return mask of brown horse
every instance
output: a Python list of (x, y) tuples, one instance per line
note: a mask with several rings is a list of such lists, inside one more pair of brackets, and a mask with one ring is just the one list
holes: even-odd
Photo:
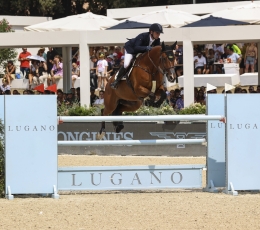
[[(114, 80), (115, 76), (111, 77), (106, 85), (104, 97), (104, 109), (102, 112), (102, 116), (111, 115), (122, 115), (122, 112), (127, 111), (136, 111), (143, 104), (143, 99), (150, 95), (160, 96), (160, 99), (156, 103), (159, 107), (165, 99), (166, 95), (163, 84), (164, 80), (164, 73), (169, 81), (173, 82), (176, 77), (172, 63), (174, 56), (173, 51), (175, 48), (177, 42), (171, 46), (167, 46), (162, 42), (161, 46), (155, 46), (152, 50), (138, 56), (132, 68), (130, 75), (126, 81), (119, 82), (117, 89), (113, 89), (109, 86)], [(119, 133), (124, 127), (122, 122), (113, 122), (115, 132)], [(102, 126), (97, 138), (100, 139), (105, 135), (105, 122), (102, 122)]]

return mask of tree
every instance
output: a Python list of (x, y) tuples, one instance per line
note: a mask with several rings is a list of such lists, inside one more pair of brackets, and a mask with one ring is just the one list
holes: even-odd
[[(16, 53), (15, 49), (7, 48), (3, 48), (5, 49), (0, 49), (0, 66), (1, 70), (4, 70), (7, 63), (10, 60), (14, 61), (15, 60), (17, 56), (17, 51)], [(5, 19), (4, 19), (0, 21), (0, 32), (2, 33), (15, 32), (12, 29), (11, 25), (9, 25), (9, 22)]]

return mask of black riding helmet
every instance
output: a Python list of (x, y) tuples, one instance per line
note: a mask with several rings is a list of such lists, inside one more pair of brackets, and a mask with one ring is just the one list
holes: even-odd
[(149, 29), (149, 32), (152, 31), (160, 33), (163, 33), (163, 29), (161, 25), (157, 23), (155, 23), (151, 25)]

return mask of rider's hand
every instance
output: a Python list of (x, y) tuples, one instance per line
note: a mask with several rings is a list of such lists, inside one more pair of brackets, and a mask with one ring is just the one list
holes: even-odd
[(149, 51), (153, 48), (151, 46), (147, 46), (146, 49), (148, 51)]

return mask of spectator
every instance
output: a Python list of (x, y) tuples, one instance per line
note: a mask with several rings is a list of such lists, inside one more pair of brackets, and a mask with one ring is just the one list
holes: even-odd
[(97, 77), (96, 72), (97, 64), (97, 60), (96, 56), (92, 55), (94, 56), (91, 56), (90, 67), (90, 86), (95, 88), (96, 90), (97, 86)]
[(80, 87), (77, 87), (76, 90), (76, 96), (75, 100), (79, 103), (80, 103)]
[(223, 46), (222, 48), (222, 44), (216, 44), (215, 48), (214, 46), (215, 56), (215, 61), (219, 61), (220, 60), (222, 55), (223, 55), (224, 51)]
[(249, 86), (249, 90), (248, 88), (249, 93), (252, 93), (254, 91), (254, 87), (253, 86)]
[(184, 107), (184, 91), (182, 90), (180, 94), (181, 97), (178, 99), (177, 99), (175, 108), (179, 110), (183, 109)]
[(19, 90), (13, 90), (12, 94), (15, 95), (19, 95), (21, 94), (17, 91)]
[(242, 89), (240, 87), (236, 87), (234, 91), (234, 93), (241, 93)]
[(108, 52), (107, 49), (104, 48), (104, 46), (99, 47), (101, 48), (96, 52), (96, 57), (99, 58), (102, 53), (104, 56), (107, 55)]
[(115, 54), (115, 47), (114, 46), (110, 46), (108, 52), (109, 55), (113, 55), (114, 52)]
[(214, 64), (215, 56), (214, 51), (213, 49), (209, 49), (209, 52), (207, 58), (207, 62), (208, 68), (206, 69), (209, 69), (209, 73), (212, 74), (214, 73)]
[(47, 83), (49, 87), (50, 85), (50, 81), (52, 81), (52, 84), (57, 84), (57, 81), (63, 77), (63, 65), (61, 57), (58, 55), (57, 54), (54, 58), (53, 67), (51, 71), (51, 77), (49, 77)]
[(236, 53), (234, 53), (233, 48), (229, 47), (228, 50), (229, 53), (228, 58), (230, 58), (232, 63), (240, 63), (241, 61), (241, 57)]
[(40, 51), (42, 54), (42, 56), (45, 60), (47, 63), (47, 54), (45, 53), (45, 49), (46, 48), (42, 47), (41, 46)]
[(247, 95), (247, 90), (246, 89), (242, 89), (241, 93), (246, 93)]
[(233, 52), (237, 54), (241, 57), (241, 51), (239, 47), (235, 44), (228, 44), (227, 47), (228, 49), (232, 48)]
[(180, 97), (180, 90), (178, 89), (174, 90), (176, 91), (172, 90), (171, 90), (167, 99), (169, 105), (173, 107), (174, 108), (176, 107), (176, 103), (177, 101)]
[(28, 91), (26, 90), (24, 90), (23, 93), (23, 95), (28, 95)]
[(77, 64), (76, 63), (72, 63), (72, 78), (71, 76), (72, 80), (72, 88), (74, 88), (74, 85), (76, 80), (76, 78), (77, 80), (80, 75), (80, 70)]
[(176, 49), (175, 55), (174, 66), (176, 74), (176, 83), (178, 83), (178, 77), (180, 77), (183, 73), (183, 55), (177, 50)]
[(91, 87), (90, 92), (90, 102), (92, 107), (94, 103), (98, 98), (98, 97), (95, 93), (95, 88)]
[(257, 88), (256, 92), (259, 93), (260, 93), (260, 85), (258, 85)]
[(65, 101), (64, 100), (63, 92), (60, 90), (61, 91), (57, 91), (57, 105), (60, 106), (63, 104), (64, 104)]
[(93, 104), (94, 107), (102, 107), (104, 104), (104, 92), (102, 89), (99, 93), (99, 98), (95, 100), (95, 102)]
[(39, 63), (39, 70), (37, 75), (36, 73), (36, 78), (32, 79), (34, 80), (34, 84), (43, 84), (44, 82), (48, 77), (48, 72), (47, 72), (48, 70), (47, 65), (46, 63), (42, 61), (42, 62)]
[(20, 53), (18, 59), (19, 62), (20, 60), (20, 73), (21, 71), (25, 79), (26, 78), (27, 78), (29, 74), (30, 70), (30, 61), (27, 57), (31, 55), (31, 53), (27, 51), (27, 48), (22, 48), (23, 52)]
[(102, 54), (100, 55), (100, 59), (97, 63), (96, 75), (98, 76), (98, 86), (97, 90), (101, 91), (102, 79), (103, 81), (103, 87), (105, 87), (106, 82), (107, 68), (108, 64), (106, 60), (104, 58), (104, 54)]
[(50, 74), (53, 67), (53, 63), (54, 59), (55, 56), (59, 54), (51, 47), (47, 48), (50, 50), (47, 52), (47, 69), (48, 67), (47, 71), (49, 75)]
[(40, 62), (36, 60), (32, 60), (32, 63), (30, 67), (29, 82), (29, 91), (31, 88), (32, 82), (34, 77), (36, 78), (37, 75), (39, 75), (39, 64)]
[(69, 90), (67, 94), (67, 98), (65, 104), (68, 105), (72, 105), (75, 100), (75, 98), (73, 94), (72, 90)]
[(4, 77), (5, 78), (8, 80), (8, 85), (11, 85), (12, 80), (15, 79), (15, 75), (16, 69), (15, 64), (14, 66), (13, 61), (9, 60), (6, 67), (6, 73)]
[(2, 92), (2, 94), (6, 94), (5, 93), (6, 90), (10, 90), (10, 85), (8, 85), (8, 80), (7, 79), (3, 79), (2, 82), (3, 83), (0, 87), (0, 88)]
[(196, 102), (201, 104), (204, 105), (206, 104), (205, 98), (203, 90), (199, 90), (196, 98)]
[(217, 90), (216, 89), (213, 89), (206, 92), (209, 94), (217, 94)]
[(113, 60), (114, 60), (113, 55), (109, 55), (107, 58), (108, 67), (107, 68), (107, 78), (109, 78), (109, 77), (114, 75), (113, 63), (114, 65)]
[(200, 51), (196, 54), (198, 55), (194, 57), (195, 69), (195, 74), (200, 74), (205, 73), (206, 69), (206, 60), (204, 56), (203, 57)]
[(7, 90), (3, 93), (6, 95), (11, 95), (11, 90)]
[(116, 46), (115, 49), (115, 53), (116, 53), (119, 60), (121, 60), (121, 58), (123, 55), (123, 53), (121, 51), (121, 47), (120, 46)]
[(225, 89), (223, 89), (222, 92), (222, 94), (227, 93), (225, 94), (229, 93), (232, 94), (231, 90), (229, 90), (225, 92)]
[(250, 46), (247, 46), (246, 50), (244, 63), (245, 65), (245, 71), (247, 74), (249, 67), (250, 66), (251, 73), (252, 72), (254, 72), (256, 62), (257, 58), (257, 48), (255, 44), (256, 43), (250, 43)]

